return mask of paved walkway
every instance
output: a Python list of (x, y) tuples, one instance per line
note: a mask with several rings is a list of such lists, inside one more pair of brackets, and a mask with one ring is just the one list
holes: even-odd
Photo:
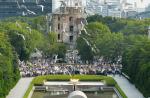
[(121, 88), (127, 96), (129, 98), (144, 98), (140, 91), (132, 84), (124, 77), (122, 75), (121, 77), (118, 75), (114, 75), (116, 76), (112, 76), (116, 81)]
[(29, 85), (33, 78), (21, 78), (16, 85), (9, 93), (9, 95), (5, 98), (23, 98), (24, 95), (26, 91), (29, 86)]

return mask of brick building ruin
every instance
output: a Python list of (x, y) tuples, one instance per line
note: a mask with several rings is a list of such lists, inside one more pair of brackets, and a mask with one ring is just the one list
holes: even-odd
[(84, 28), (84, 24), (86, 23), (85, 15), (83, 6), (82, 5), (82, 0), (63, 0), (62, 2), (61, 0), (61, 5), (57, 10), (52, 13), (51, 20), (51, 31), (57, 33), (57, 36), (58, 42), (61, 42), (66, 44), (69, 45), (70, 49), (74, 49), (76, 45), (76, 41), (80, 34), (81, 34), (81, 30)]

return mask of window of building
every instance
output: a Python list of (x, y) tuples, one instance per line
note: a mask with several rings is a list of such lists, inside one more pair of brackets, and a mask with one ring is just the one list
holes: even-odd
[(79, 6), (79, 3), (75, 3), (75, 6)]
[(60, 21), (60, 17), (58, 15), (58, 21)]
[(60, 34), (58, 34), (58, 40), (60, 40)]
[(69, 38), (70, 42), (73, 42), (73, 36), (70, 36)]
[(70, 32), (73, 32), (74, 28), (74, 26), (70, 26)]
[(73, 17), (69, 17), (69, 21), (73, 21)]
[(58, 30), (60, 30), (60, 22), (58, 25)]

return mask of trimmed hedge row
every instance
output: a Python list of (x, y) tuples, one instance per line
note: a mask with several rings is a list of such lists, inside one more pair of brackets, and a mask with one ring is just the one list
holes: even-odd
[[(72, 77), (76, 79), (79, 79), (81, 81), (99, 81), (104, 82), (105, 80), (106, 85), (111, 86), (117, 87), (115, 88), (119, 91), (123, 98), (127, 98), (125, 94), (124, 93), (117, 84), (115, 80), (113, 78), (104, 76), (96, 75), (76, 75)], [(49, 81), (69, 81), (71, 77), (68, 75), (47, 75), (45, 76), (39, 76), (34, 78), (25, 94), (23, 98), (28, 98), (28, 96), (30, 92), (31, 91), (33, 86), (36, 85), (43, 85), (43, 81), (46, 81), (44, 80)]]

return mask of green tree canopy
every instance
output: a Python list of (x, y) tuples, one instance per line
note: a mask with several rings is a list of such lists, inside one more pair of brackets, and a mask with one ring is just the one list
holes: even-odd
[(6, 94), (7, 95), (9, 91), (15, 84), (18, 79), (20, 74), (19, 73), (18, 68), (17, 57), (11, 46), (11, 44), (9, 43), (7, 35), (4, 34), (6, 33), (0, 32), (0, 41), (1, 39), (0, 44), (0, 98), (5, 98)]

